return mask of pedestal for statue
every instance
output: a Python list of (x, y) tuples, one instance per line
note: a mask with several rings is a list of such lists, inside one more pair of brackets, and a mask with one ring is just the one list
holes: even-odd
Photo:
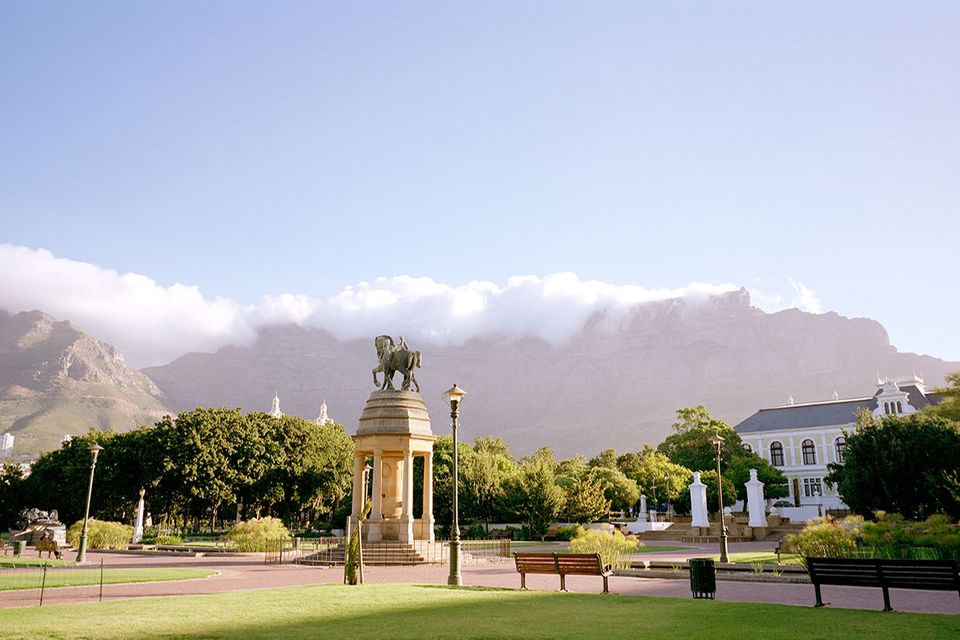
[[(371, 512), (363, 523), (362, 536), (365, 541), (394, 541), (410, 543), (416, 540), (434, 541), (433, 491), (432, 478), (433, 444), (437, 437), (432, 432), (426, 407), (418, 392), (387, 390), (372, 392), (359, 420), (359, 428), (353, 437), (356, 453), (354, 469), (352, 514), (348, 524), (351, 531), (357, 524), (357, 517), (364, 505), (366, 494), (365, 472), (367, 459), (372, 457), (372, 470), (370, 474)], [(424, 458), (422, 517), (415, 520), (413, 513), (414, 457)]]
[(763, 487), (764, 483), (758, 480), (756, 469), (750, 469), (750, 480), (746, 483), (747, 495), (747, 502), (749, 517), (749, 521), (748, 526), (755, 528), (765, 528), (768, 526), (766, 517), (764, 513), (764, 508), (765, 504)]

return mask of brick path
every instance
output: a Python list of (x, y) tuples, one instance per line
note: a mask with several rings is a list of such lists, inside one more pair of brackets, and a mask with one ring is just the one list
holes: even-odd
[[(206, 579), (104, 586), (104, 601), (143, 597), (204, 594), (321, 584), (342, 583), (343, 567), (322, 568), (293, 565), (265, 565), (261, 553), (225, 556), (190, 557), (87, 553), (91, 565), (98, 565), (102, 557), (107, 567), (178, 567), (203, 568), (219, 571), (218, 575)], [(717, 599), (724, 601), (759, 602), (812, 606), (814, 599), (813, 587), (808, 584), (785, 584), (718, 581)], [(957, 593), (908, 590), (891, 590), (893, 608), (899, 611), (930, 612), (960, 614), (960, 597)], [(610, 580), (610, 591), (623, 595), (667, 596), (690, 598), (689, 582), (682, 573), (683, 579), (643, 578), (613, 576)], [(426, 565), (413, 567), (365, 567), (365, 578), (368, 583), (446, 584), (449, 568), (445, 566)], [(519, 579), (512, 562), (491, 564), (467, 565), (462, 568), (464, 585), (471, 586), (519, 588)], [(882, 610), (882, 595), (879, 589), (840, 587), (823, 587), (824, 599), (835, 607)], [(99, 587), (76, 587), (46, 590), (43, 605), (96, 601)], [(0, 591), (0, 608), (37, 606), (39, 590)], [(573, 592), (598, 593), (603, 589), (600, 578), (585, 576), (571, 576), (567, 578), (567, 588)], [(701, 547), (690, 551), (649, 554), (650, 559), (670, 560), (714, 554), (714, 547)], [(528, 588), (540, 590), (557, 590), (560, 582), (556, 576), (532, 575), (527, 578)], [(732, 547), (731, 551), (747, 551), (765, 547), (746, 544)]]

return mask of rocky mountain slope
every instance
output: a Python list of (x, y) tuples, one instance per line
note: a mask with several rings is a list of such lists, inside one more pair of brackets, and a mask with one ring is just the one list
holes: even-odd
[[(930, 387), (941, 384), (946, 373), (960, 368), (960, 363), (896, 351), (881, 324), (869, 319), (850, 319), (831, 313), (817, 315), (791, 310), (768, 314), (752, 306), (746, 291), (739, 291), (697, 303), (675, 300), (640, 305), (624, 318), (595, 315), (582, 331), (563, 344), (551, 344), (534, 338), (496, 338), (471, 340), (460, 346), (438, 347), (407, 340), (423, 353), (423, 367), (417, 375), (437, 433), (448, 433), (449, 418), (439, 394), (456, 382), (471, 393), (461, 407), (461, 435), (469, 441), (478, 436), (503, 436), (517, 453), (528, 453), (545, 444), (561, 455), (593, 455), (607, 446), (629, 451), (667, 436), (676, 408), (704, 403), (712, 413), (734, 424), (760, 408), (786, 403), (791, 395), (797, 402), (829, 399), (836, 390), (842, 398), (872, 394), (877, 375), (897, 376), (923, 372)], [(332, 417), (353, 431), (372, 385), (371, 369), (377, 364), (372, 340), (342, 342), (320, 329), (285, 326), (261, 329), (256, 345), (224, 348), (212, 354), (188, 354), (167, 365), (144, 370), (167, 396), (167, 405), (175, 411), (200, 406), (238, 406), (248, 410), (268, 410), (275, 390), (285, 413), (314, 418), (325, 399)]]
[(40, 311), (25, 312), (14, 315), (0, 311), (0, 432), (10, 432), (16, 437), (14, 453), (32, 453), (57, 447), (64, 434), (83, 433), (92, 425), (102, 429), (125, 430), (142, 423), (154, 421), (167, 412), (163, 404), (163, 394), (147, 376), (127, 366), (121, 353), (113, 347), (85, 334), (67, 321), (59, 321)]

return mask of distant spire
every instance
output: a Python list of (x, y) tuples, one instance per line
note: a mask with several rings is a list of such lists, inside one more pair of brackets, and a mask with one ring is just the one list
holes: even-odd
[(791, 394), (788, 398), (788, 404), (790, 405), (794, 405), (795, 403), (795, 401), (792, 395)]
[(320, 407), (320, 412), (315, 422), (322, 425), (333, 421), (329, 419), (328, 413), (327, 406), (324, 399)]
[(272, 402), (272, 406), (269, 414), (274, 417), (278, 418), (283, 417), (284, 414), (281, 411), (280, 406), (280, 402), (277, 391), (275, 391), (275, 395)]
[(835, 400), (833, 401), (839, 400), (839, 395), (837, 391), (835, 390), (833, 393), (832, 399)]

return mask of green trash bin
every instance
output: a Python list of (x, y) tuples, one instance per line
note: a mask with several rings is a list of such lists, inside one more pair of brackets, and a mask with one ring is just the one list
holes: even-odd
[(691, 591), (695, 599), (704, 599), (702, 598), (714, 599), (716, 590), (716, 570), (714, 560), (707, 558), (697, 558), (688, 560), (689, 567)]
[(13, 556), (22, 556), (25, 550), (26, 546), (26, 542), (21, 540), (13, 541)]

